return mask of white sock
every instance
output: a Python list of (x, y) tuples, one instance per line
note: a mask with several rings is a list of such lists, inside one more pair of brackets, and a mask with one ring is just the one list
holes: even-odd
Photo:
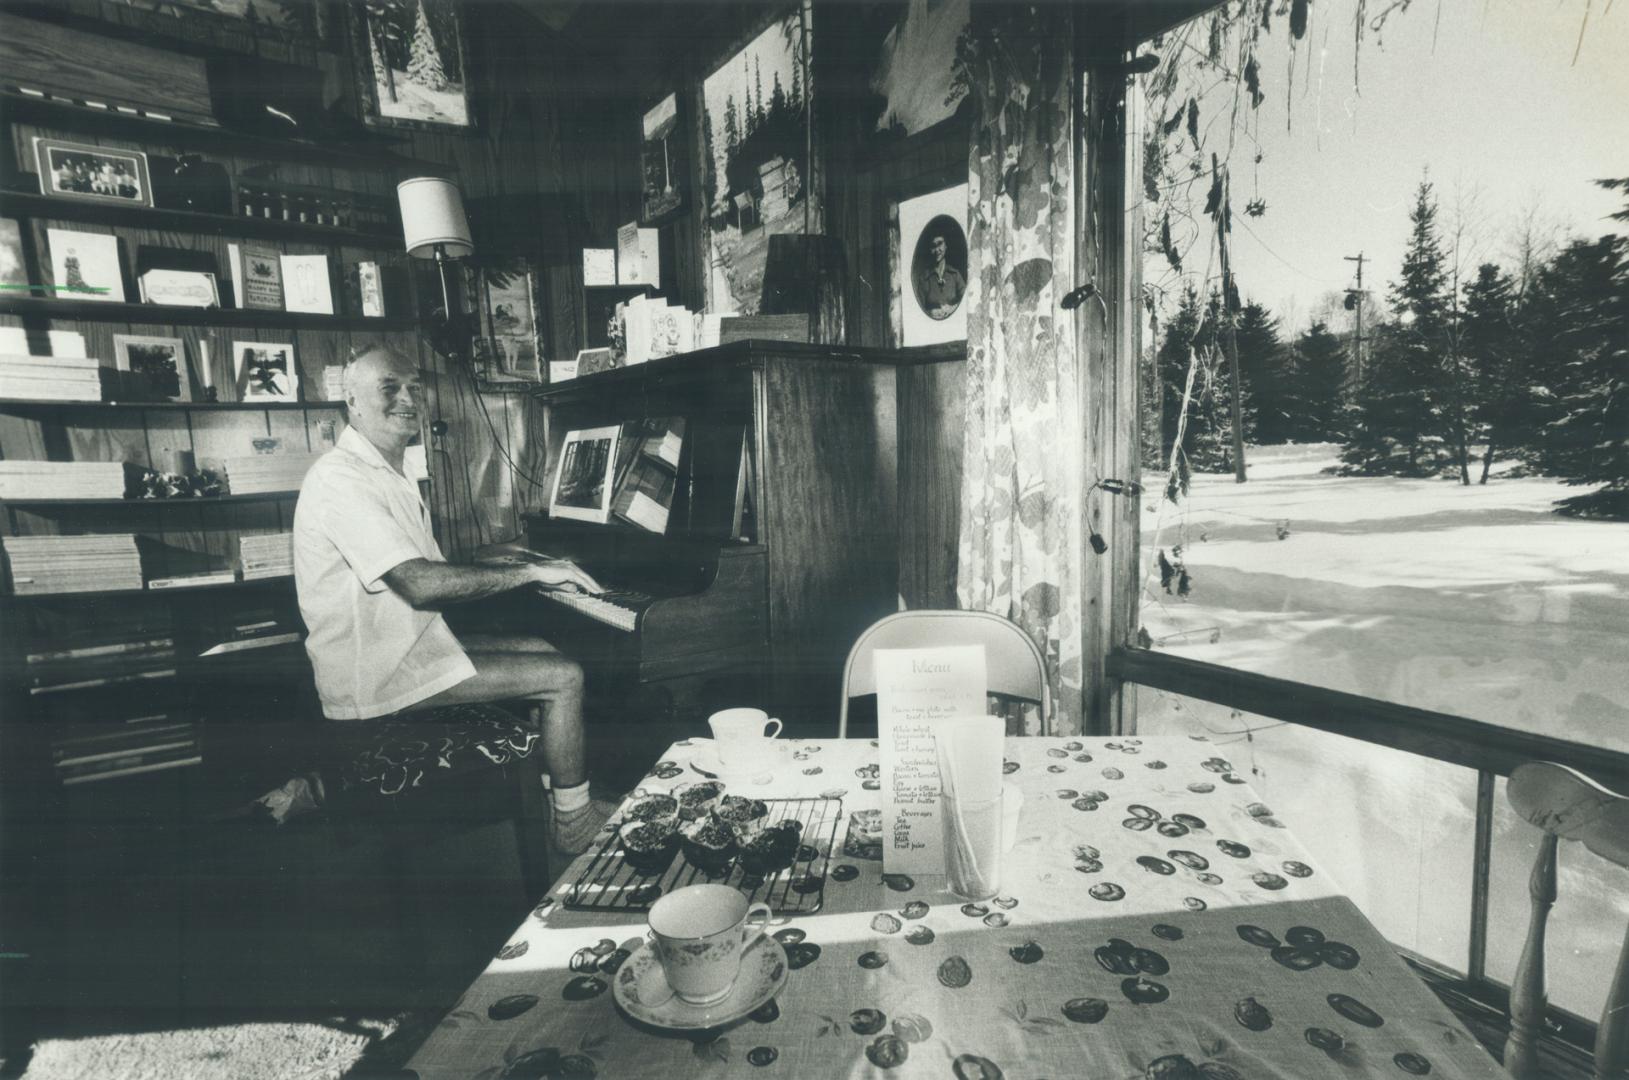
[(585, 780), (578, 785), (569, 788), (555, 787), (551, 790), (552, 806), (557, 813), (566, 814), (574, 812), (588, 805), (590, 800), (589, 782)]

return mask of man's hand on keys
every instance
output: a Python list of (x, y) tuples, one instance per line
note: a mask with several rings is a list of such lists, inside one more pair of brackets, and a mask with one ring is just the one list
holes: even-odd
[(604, 591), (601, 585), (592, 577), (569, 560), (549, 558), (530, 564), (534, 581), (548, 589), (563, 591), (597, 594)]

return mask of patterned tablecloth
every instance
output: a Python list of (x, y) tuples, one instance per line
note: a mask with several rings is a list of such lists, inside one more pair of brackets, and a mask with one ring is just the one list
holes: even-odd
[[(779, 998), (729, 1028), (683, 1035), (636, 1028), (616, 1009), (609, 983), (646, 928), (641, 913), (567, 910), (563, 899), (589, 857), (569, 868), (409, 1063), (421, 1077), (684, 1077), (693, 1076), (1051, 1078), (1194, 1080), (1343, 1077), (1504, 1077), (1502, 1070), (1412, 972), (1211, 743), (1183, 738), (1009, 739), (1007, 769), (1025, 793), (1017, 846), (1003, 859), (1001, 895), (987, 904), (966, 904), (943, 890), (943, 878), (885, 878), (880, 863), (846, 856), (839, 827), (820, 912), (776, 920), (791, 972)], [(876, 744), (862, 740), (789, 740), (772, 783), (738, 790), (764, 799), (843, 793), (843, 812), (878, 806)], [(689, 766), (704, 739), (672, 746), (640, 790), (666, 790), (700, 777)]]

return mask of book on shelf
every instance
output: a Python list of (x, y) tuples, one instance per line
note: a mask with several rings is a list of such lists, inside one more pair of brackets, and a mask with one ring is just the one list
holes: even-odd
[(29, 687), (29, 694), (35, 696), (72, 691), (118, 686), (175, 677), (178, 673), (174, 667), (124, 672), (98, 677), (77, 679), (72, 681)]
[(13, 593), (20, 595), (29, 595), (143, 588), (141, 559), (135, 535), (122, 533), (75, 536), (52, 535), (3, 537), (0, 542), (10, 565)]
[(234, 653), (294, 643), (304, 639), (303, 629), (296, 621), (270, 607), (262, 607), (241, 612), (232, 623), (222, 628), (222, 640), (198, 654), (204, 657)]
[(262, 245), (228, 243), (228, 259), (237, 307), (244, 309), (284, 310), (281, 254), (276, 249)]
[(138, 467), (119, 462), (0, 461), (0, 498), (39, 500), (68, 499), (119, 499), (125, 497), (139, 473)]
[(59, 779), (65, 786), (106, 780), (201, 764), (202, 756), (198, 745), (194, 742), (163, 750), (137, 751), (107, 760), (58, 770)]
[(162, 737), (152, 742), (153, 736), (147, 736), (142, 745), (118, 745), (102, 749), (92, 747), (58, 748), (53, 749), (54, 764), (60, 771), (79, 767), (105, 767), (105, 763), (123, 760), (133, 755), (144, 757), (162, 755), (175, 750), (196, 748), (197, 744), (191, 725), (184, 724), (172, 731), (167, 741)]
[(44, 650), (26, 653), (25, 662), (29, 664), (42, 664), (60, 661), (80, 661), (110, 656), (118, 656), (151, 651), (173, 647), (173, 637), (166, 635), (135, 639), (111, 641), (98, 644)]
[(298, 491), (306, 473), (321, 455), (308, 453), (259, 453), (225, 458), (222, 463), (227, 480), (228, 490), (232, 494), (294, 493)]
[(174, 588), (183, 588), (232, 584), (237, 581), (236, 570), (228, 569), (197, 571), (149, 578), (146, 584), (148, 589), (156, 590)]

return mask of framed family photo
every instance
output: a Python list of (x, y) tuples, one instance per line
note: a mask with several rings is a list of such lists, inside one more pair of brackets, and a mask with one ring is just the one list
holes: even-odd
[(298, 371), (294, 361), (294, 348), (292, 344), (280, 344), (255, 341), (234, 341), (233, 346), (236, 382), (240, 402), (297, 402)]
[(431, 129), (466, 129), (473, 126), (459, 2), (455, 0), (350, 0), (352, 51), (364, 122), (371, 126)]
[(184, 344), (180, 338), (114, 334), (115, 365), (119, 371), (132, 373), (142, 382), (142, 388), (159, 400), (188, 402), (192, 400), (190, 389), (188, 368)]
[(967, 320), (965, 302), (968, 267), (968, 243), (965, 228), (968, 185), (961, 185), (901, 201), (898, 208), (899, 243), (895, 264), (895, 300), (901, 312), (901, 345), (908, 347), (965, 340)]
[(41, 192), (49, 196), (108, 204), (149, 207), (153, 205), (149, 168), (146, 154), (140, 151), (104, 147), (36, 136), (33, 145)]

